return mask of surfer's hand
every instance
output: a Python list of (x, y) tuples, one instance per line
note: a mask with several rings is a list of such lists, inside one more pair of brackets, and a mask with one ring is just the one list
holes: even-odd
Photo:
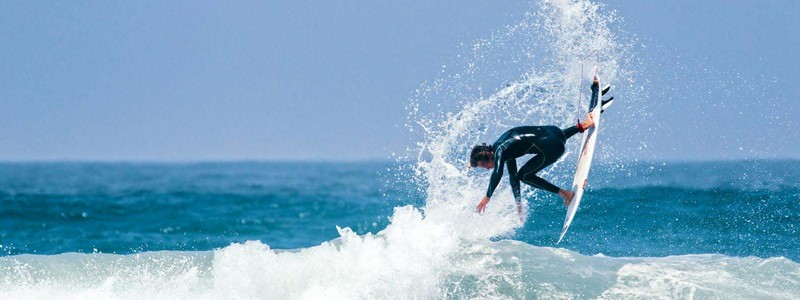
[(519, 214), (520, 221), (523, 223), (525, 223), (524, 213), (522, 205), (520, 201), (516, 202), (518, 214)]
[(485, 207), (488, 203), (490, 200), (490, 198), (486, 196), (485, 195), (477, 206), (477, 211), (478, 213), (482, 213), (485, 209)]

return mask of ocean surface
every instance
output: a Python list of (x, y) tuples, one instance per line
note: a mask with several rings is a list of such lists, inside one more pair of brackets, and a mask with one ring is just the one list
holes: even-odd
[[(425, 281), (430, 290), (406, 290), (397, 297), (490, 298), (560, 297), (575, 298), (621, 298), (658, 295), (670, 298), (796, 298), (800, 296), (800, 161), (739, 161), (731, 162), (638, 163), (598, 165), (574, 224), (561, 244), (556, 244), (566, 209), (556, 195), (527, 189), (530, 211), (525, 223), (485, 240), (464, 235), (452, 240), (453, 229), (425, 223), (425, 197), (406, 179), (401, 163), (377, 162), (341, 163), (288, 162), (252, 162), (173, 164), (95, 163), (2, 163), (0, 169), (0, 299), (87, 298), (207, 298), (313, 298), (331, 292), (331, 286), (343, 285), (331, 297), (394, 297), (381, 276), (391, 274), (392, 280)], [(459, 200), (467, 207), (475, 207), (480, 195)], [(514, 210), (509, 206), (491, 202), (489, 210)], [(347, 282), (361, 282), (352, 294), (347, 291)], [(488, 181), (488, 172), (475, 172), (471, 176)], [(572, 165), (555, 166), (567, 173)], [(498, 193), (511, 194), (506, 187)]]
[[(234, 163), (160, 164), (105, 163), (0, 163), (0, 245), (4, 256), (23, 254), (51, 255), (68, 252), (126, 254), (163, 250), (207, 251), (255, 239), (276, 249), (298, 249), (311, 247), (339, 237), (336, 227), (350, 227), (356, 234), (376, 233), (385, 228), (394, 207), (409, 205), (421, 207), (425, 199), (409, 181), (393, 180), (399, 168), (396, 163), (382, 162), (333, 163), (296, 162), (242, 162)], [(602, 253), (611, 256), (660, 256), (711, 253), (733, 256), (784, 257), (800, 262), (800, 161), (739, 161), (731, 162), (658, 163), (631, 163), (623, 175), (614, 175), (615, 165), (596, 167), (594, 174), (601, 182), (592, 185), (575, 225), (560, 245), (555, 244), (563, 224), (564, 208), (558, 197), (539, 191), (529, 203), (530, 215), (525, 225), (496, 239), (512, 239), (538, 246), (560, 247), (590, 255)], [(465, 204), (476, 205), (480, 198), (464, 199)]]
[(2, 206), (0, 215), (2, 254), (9, 255), (25, 253), (52, 254), (67, 252), (96, 252), (125, 254), (144, 251), (167, 250), (208, 250), (250, 240), (261, 240), (275, 248), (286, 249), (309, 247), (337, 237), (336, 225), (352, 228), (361, 234), (385, 227), (392, 208), (401, 200), (383, 197), (383, 193), (396, 194), (396, 189), (386, 189), (376, 175), (388, 164), (372, 163), (243, 163), (164, 164), (60, 163), (0, 164)]

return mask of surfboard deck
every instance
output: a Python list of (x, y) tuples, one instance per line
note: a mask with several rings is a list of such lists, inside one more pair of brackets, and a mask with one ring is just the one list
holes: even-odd
[[(573, 220), (581, 201), (588, 179), (588, 175), (592, 161), (597, 138), (597, 133), (600, 127), (601, 122), (601, 113), (603, 106), (607, 107), (611, 104), (610, 102), (605, 105), (600, 105), (602, 96), (606, 92), (608, 88), (604, 88), (602, 92), (598, 91), (596, 98), (591, 99), (589, 110), (594, 122), (594, 126), (586, 130), (582, 138), (578, 164), (572, 186), (572, 191), (574, 191), (575, 195), (567, 210), (563, 228), (559, 238), (557, 244), (561, 242)], [(598, 76), (598, 87), (602, 87), (600, 80)]]

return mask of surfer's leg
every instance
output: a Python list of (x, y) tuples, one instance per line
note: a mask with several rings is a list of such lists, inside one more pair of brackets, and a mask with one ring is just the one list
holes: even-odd
[(561, 189), (542, 178), (536, 175), (537, 172), (553, 163), (548, 161), (546, 155), (542, 154), (538, 154), (522, 166), (518, 172), (518, 178), (523, 182), (536, 188), (543, 189), (553, 193), (558, 193)]

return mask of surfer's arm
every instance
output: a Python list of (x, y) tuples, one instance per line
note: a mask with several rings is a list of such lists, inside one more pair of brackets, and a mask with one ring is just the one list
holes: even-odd
[(562, 131), (565, 137), (565, 140), (570, 138), (574, 135), (580, 132), (580, 130), (576, 127), (578, 126), (571, 126), (571, 127), (564, 129), (562, 129)]
[(502, 176), (504, 165), (503, 152), (504, 151), (500, 150), (495, 153), (494, 162), (494, 166), (492, 174), (490, 180), (489, 186), (485, 195), (480, 202), (477, 207), (477, 212), (481, 213), (485, 210), (485, 206), (489, 203), (490, 199)]
[(509, 182), (512, 189), (512, 192), (515, 198), (515, 200), (518, 204), (521, 200), (520, 185), (520, 181), (517, 172), (518, 172), (516, 163), (516, 159), (511, 159), (506, 163), (508, 164)]
[(495, 152), (494, 161), (494, 167), (491, 176), (489, 186), (485, 195), (486, 197), (491, 198), (503, 175), (505, 160), (503, 156), (505, 151), (499, 150)]

